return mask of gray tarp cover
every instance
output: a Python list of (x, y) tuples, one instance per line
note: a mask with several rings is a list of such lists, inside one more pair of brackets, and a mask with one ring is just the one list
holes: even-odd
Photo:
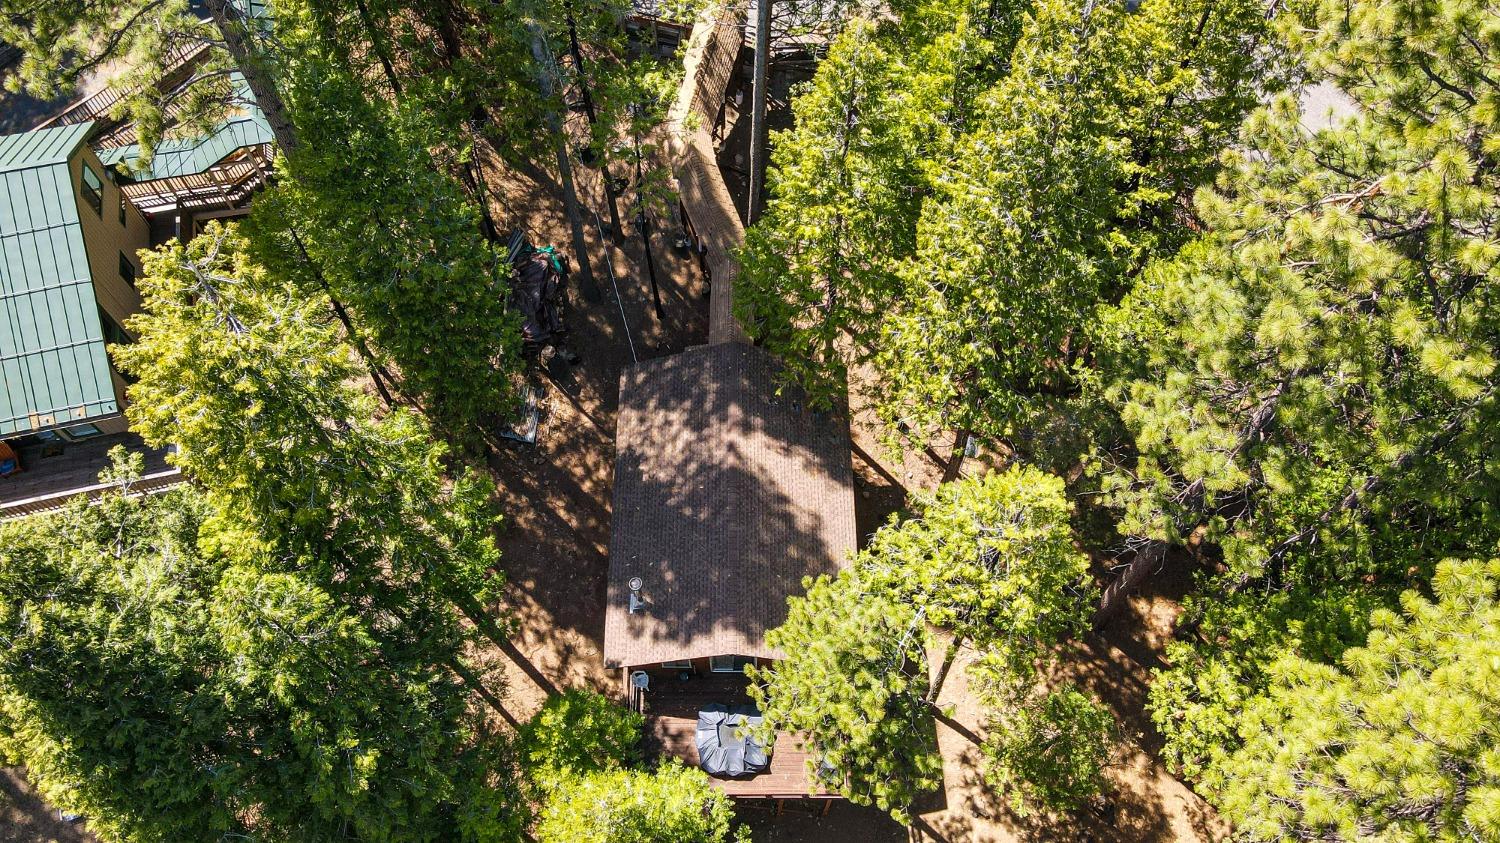
[(701, 769), (713, 775), (738, 776), (763, 772), (769, 768), (769, 758), (763, 746), (745, 735), (750, 728), (761, 724), (763, 720), (758, 710), (749, 706), (740, 706), (732, 709), (722, 704), (709, 704), (699, 711), (696, 729), (696, 741)]

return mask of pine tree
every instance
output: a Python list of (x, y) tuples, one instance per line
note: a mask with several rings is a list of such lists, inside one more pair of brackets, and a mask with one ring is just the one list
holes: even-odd
[(537, 714), (521, 729), (518, 744), (528, 779), (542, 798), (563, 783), (584, 775), (627, 768), (639, 761), (645, 716), (621, 706), (598, 693), (573, 689), (548, 699)]
[[(118, 2), (91, 2), (3, 0), (0, 4), (0, 40), (21, 50), (19, 69), (5, 81), (10, 90), (25, 89), (44, 100), (71, 93), (94, 74), (105, 74), (104, 82), (119, 95), (116, 117), (128, 117), (135, 125), (147, 159), (164, 132), (176, 123), (188, 134), (202, 134), (240, 104), (228, 73), (241, 71), (283, 151), (296, 148), (298, 139), (277, 86), (276, 69), (265, 62), (263, 44), (267, 23), (261, 6), (248, 0), (204, 0), (208, 18), (200, 18), (187, 0), (122, 0)], [(193, 59), (184, 83), (183, 62)]]
[(1244, 841), (1297, 839), (1486, 840), (1500, 838), (1500, 601), (1500, 561), (1449, 561), (1439, 564), (1433, 583), (1435, 601), (1410, 591), (1401, 598), (1402, 613), (1382, 609), (1371, 616), (1369, 642), (1346, 652), (1337, 666), (1289, 656), (1275, 664), (1269, 689), (1239, 719), (1243, 744), (1206, 783)]
[(1239, 742), (1230, 727), (1284, 655), (1333, 660), (1362, 636), (1368, 612), (1431, 575), (1433, 558), (1491, 553), (1499, 536), (1494, 468), (1496, 308), (1500, 195), (1494, 134), (1496, 89), (1489, 73), (1500, 46), (1471, 34), (1494, 26), (1497, 14), (1484, 3), (1306, 3), (1290, 4), (1280, 26), (1310, 71), (1350, 97), (1350, 113), (1325, 130), (1309, 132), (1295, 100), (1282, 97), (1252, 117), (1213, 189), (1200, 192), (1195, 205), (1207, 228), (1175, 257), (1152, 265), (1119, 311), (1108, 315), (1123, 368), (1112, 389), (1134, 442), (1107, 479), (1125, 533), (1171, 543), (1194, 536), (1222, 558), (1225, 574), (1207, 581), (1173, 654), (1174, 667), (1155, 683), (1151, 705), (1174, 757), (1190, 772), (1205, 773)]
[[(1015, 701), (1012, 691), (1002, 689), (1000, 699), (988, 697), (987, 704), (993, 712), (981, 750), (985, 761), (985, 780), (1008, 795), (1011, 811), (1024, 819), (1039, 806), (1051, 810), (1075, 810), (1104, 791), (1103, 770), (1112, 757), (1115, 732), (1114, 715), (1097, 700), (1072, 686), (1042, 694), (1033, 693)], [(994, 693), (981, 682), (981, 696)]]
[[(995, 781), (1004, 787), (1057, 765), (1020, 763), (1000, 735), (1044, 728), (1026, 716), (1041, 664), (1049, 660), (1058, 640), (1081, 624), (1089, 603), (1081, 584), (1088, 562), (1073, 546), (1062, 480), (1026, 467), (943, 485), (935, 494), (916, 496), (911, 514), (880, 529), (840, 576), (809, 582), (806, 597), (792, 597), (787, 622), (766, 637), (788, 657), (753, 673), (752, 693), (766, 716), (768, 727), (806, 734), (811, 751), (811, 771), (855, 801), (878, 806), (905, 822), (913, 799), (940, 784), (942, 764), (937, 752), (934, 718), (938, 694), (960, 648), (969, 646), (981, 653), (977, 678), (986, 688), (987, 718), (994, 726)], [(1060, 805), (1097, 782), (1097, 776), (1078, 775), (1071, 787), (1048, 790), (1042, 781), (1030, 792)], [(1098, 717), (1074, 717), (1064, 725), (1095, 727)], [(929, 652), (943, 654), (936, 665), (929, 665)]]
[(896, 20), (852, 22), (797, 103), (796, 129), (778, 137), (769, 212), (749, 231), (736, 302), (755, 336), (788, 360), (788, 371), (824, 401), (837, 399), (849, 370), (868, 364), (871, 396), (890, 432), (924, 441), (943, 429), (1000, 438), (1077, 395), (1095, 363), (1094, 310), (1121, 297), (1150, 257), (1171, 253), (1191, 231), (1181, 202), (1216, 170), (1216, 158), (1262, 90), (1278, 88), (1284, 72), (1269, 42), (1262, 3), (1163, 0), (1139, 6), (1058, 0), (977, 4), (938, 0), (901, 6)]
[(293, 284), (266, 273), (248, 254), (244, 239), (231, 229), (213, 227), (186, 246), (174, 242), (147, 256), (140, 286), (145, 310), (127, 323), (138, 342), (113, 349), (117, 362), (138, 379), (130, 388), (130, 423), (148, 442), (178, 446), (173, 459), (200, 484), (223, 517), (226, 548), (233, 552), (266, 552), (279, 570), (304, 576), (358, 613), (392, 662), (419, 671), (456, 671), (475, 692), (494, 702), (495, 695), (479, 684), (458, 657), (474, 630), (499, 641), (504, 633), (483, 607), (499, 582), (490, 500), (494, 488), (476, 473), (464, 472), (449, 482), (442, 461), (445, 450), (417, 415), (400, 409), (377, 419), (372, 400), (353, 385), (353, 352), (338, 340), (326, 301), (307, 297)]
[(929, 638), (924, 615), (866, 578), (856, 569), (806, 582), (806, 595), (792, 598), (785, 624), (767, 633), (766, 641), (788, 655), (767, 669), (752, 669), (750, 692), (767, 721), (765, 740), (771, 740), (776, 730), (795, 732), (809, 749), (809, 775), (859, 804), (874, 805), (907, 822), (912, 801), (919, 795), (940, 787), (942, 770), (932, 715), (926, 700), (929, 687), (924, 646)]
[(514, 800), (490, 778), (503, 749), (480, 737), (465, 714), (463, 690), (440, 671), (403, 658), (345, 599), (298, 570), (281, 571), (273, 551), (240, 545), (229, 515), (190, 485), (152, 497), (127, 494), (141, 467), (116, 468), (111, 489), (96, 506), (79, 499), (58, 515), (32, 517), (0, 527), (0, 579), (5, 597), (0, 602), (0, 709), (8, 725), (0, 734), (0, 753), (27, 766), (30, 779), (54, 804), (88, 816), (91, 829), (109, 841), (209, 840), (235, 836), (286, 840), (377, 839), (394, 841), (501, 840), (515, 832)]
[(944, 428), (1000, 439), (1078, 394), (1077, 370), (1092, 366), (1094, 311), (1124, 293), (1149, 257), (1172, 252), (1190, 230), (1177, 203), (1213, 173), (1216, 158), (1263, 85), (1276, 86), (1276, 78), (1261, 65), (1265, 10), (1260, 2), (1152, 2), (1132, 12), (1125, 4), (1043, 0), (1033, 5), (1008, 60), (1005, 77), (978, 95), (968, 130), (957, 140), (916, 226), (917, 251), (902, 265), (902, 292), (880, 330), (874, 387), (881, 415), (890, 426), (913, 432), (922, 442)]
[[(555, 789), (542, 811), (535, 838), (541, 843), (570, 843), (583, 840), (606, 840), (624, 843), (729, 843), (733, 813), (729, 798), (710, 784), (705, 773), (673, 761), (652, 771), (620, 769), (567, 778)], [(747, 842), (749, 836), (741, 834), (734, 839)]]
[(919, 212), (972, 115), (975, 95), (1002, 74), (1025, 4), (1012, 2), (976, 4), (965, 0), (935, 0), (904, 7), (900, 18), (879, 23), (857, 16), (833, 42), (809, 86), (793, 102), (795, 128), (774, 136), (767, 213), (747, 231), (736, 295), (737, 313), (757, 339), (785, 359), (789, 373), (821, 402), (835, 401), (842, 395), (848, 371), (871, 359), (880, 323), (897, 299), (899, 264), (914, 253)]
[(848, 362), (860, 358), (859, 344), (875, 330), (883, 304), (892, 298), (895, 259), (911, 252), (910, 220), (915, 214), (915, 194), (908, 188), (918, 182), (918, 133), (903, 122), (925, 104), (900, 90), (902, 67), (882, 46), (872, 23), (857, 19), (833, 42), (810, 87), (794, 100), (797, 129), (776, 136), (769, 190), (775, 197), (762, 221), (747, 231), (735, 301), (739, 316), (763, 344), (779, 353), (793, 376), (823, 402), (836, 400), (844, 390)]
[[(1308, 39), (1312, 67), (1343, 60), (1315, 44), (1369, 58), (1332, 77), (1360, 104), (1355, 116), (1312, 137), (1300, 128), (1297, 108), (1289, 98), (1258, 114), (1215, 191), (1200, 194), (1198, 208), (1211, 230), (1174, 260), (1155, 266), (1121, 315), (1132, 343), (1145, 351), (1145, 376), (1120, 384), (1121, 409), (1142, 454), (1121, 492), (1130, 531), (1174, 540), (1203, 524), (1222, 545), (1236, 577), (1296, 581), (1288, 558), (1316, 542), (1356, 571), (1368, 570), (1371, 546), (1392, 523), (1437, 511), (1450, 524), (1494, 488), (1488, 471), (1470, 474), (1462, 467), (1492, 421), (1495, 325), (1490, 304), (1500, 254), (1493, 243), (1497, 206), (1490, 110), (1446, 89), (1419, 70), (1425, 66), (1442, 81), (1477, 73), (1486, 60), (1464, 41), (1448, 53), (1428, 47), (1452, 21), (1419, 14), (1414, 7), (1356, 4), (1357, 15), (1310, 6), (1292, 31), (1316, 30)], [(1415, 26), (1422, 37), (1392, 39), (1384, 26)], [(1384, 509), (1381, 522), (1365, 524), (1361, 514)], [(1418, 107), (1410, 86), (1424, 94)]]

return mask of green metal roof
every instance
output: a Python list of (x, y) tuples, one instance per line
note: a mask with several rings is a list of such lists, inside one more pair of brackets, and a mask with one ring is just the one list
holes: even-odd
[(93, 126), (92, 121), (0, 137), (0, 173), (66, 163), (86, 138)]
[(93, 126), (87, 123), (0, 137), (0, 386), (0, 436), (27, 432), (40, 426), (72, 424), (119, 411), (114, 390), (68, 162)]
[[(134, 169), (140, 153), (138, 144), (98, 150), (97, 154), (106, 166), (125, 165), (127, 178), (140, 182), (202, 173), (240, 149), (274, 142), (274, 136), (260, 109), (252, 105), (248, 107), (245, 113), (226, 122), (210, 135), (194, 139), (162, 141), (158, 144), (149, 165), (139, 172)], [(236, 73), (236, 83), (248, 100), (248, 88)]]

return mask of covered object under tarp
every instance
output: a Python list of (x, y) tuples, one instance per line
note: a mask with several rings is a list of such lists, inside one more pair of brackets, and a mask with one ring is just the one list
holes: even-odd
[(770, 760), (765, 747), (751, 735), (753, 730), (762, 724), (763, 718), (757, 709), (747, 706), (730, 707), (720, 704), (709, 704), (699, 711), (695, 736), (700, 768), (711, 775), (736, 776), (757, 774), (769, 770)]

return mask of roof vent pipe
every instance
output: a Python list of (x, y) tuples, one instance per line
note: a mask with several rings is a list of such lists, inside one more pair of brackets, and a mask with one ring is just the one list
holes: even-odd
[(645, 607), (645, 603), (641, 596), (641, 591), (643, 587), (643, 581), (639, 576), (630, 578), (628, 585), (630, 590), (629, 597), (628, 610), (631, 615), (640, 611)]

